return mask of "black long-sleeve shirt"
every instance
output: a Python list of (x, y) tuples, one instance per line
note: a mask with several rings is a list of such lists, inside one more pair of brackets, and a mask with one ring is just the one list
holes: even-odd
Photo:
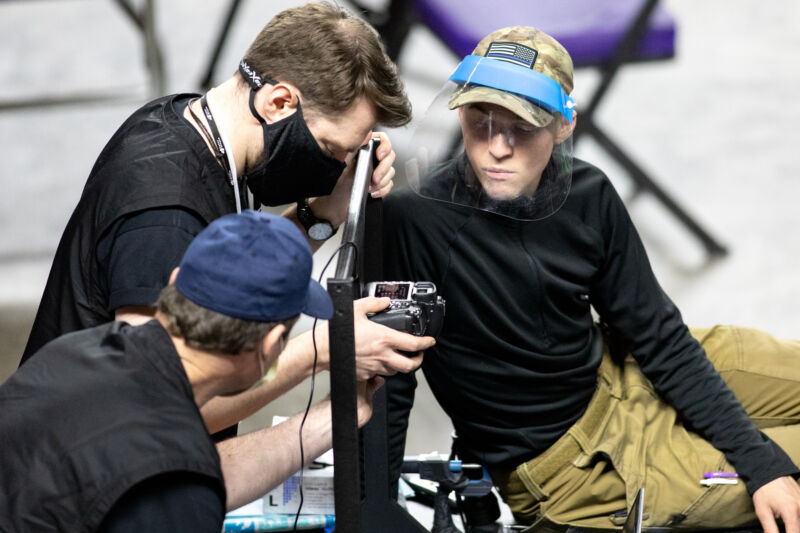
[[(677, 308), (657, 283), (639, 237), (622, 202), (607, 177), (590, 164), (575, 159), (572, 189), (559, 212), (540, 221), (521, 221), (467, 207), (421, 198), (410, 192), (391, 195), (384, 204), (384, 274), (387, 279), (433, 281), (448, 304), (444, 327), (435, 347), (427, 352), (422, 368), (436, 398), (452, 420), (459, 439), (459, 450), (464, 459), (495, 467), (511, 468), (538, 455), (553, 443), (582, 415), (595, 389), (600, 354), (591, 306), (609, 327), (612, 337), (632, 353), (660, 395), (677, 410), (684, 422), (722, 451), (742, 476), (751, 492), (774, 478), (798, 472), (788, 456), (754, 426), (736, 398), (709, 362), (702, 347), (690, 334)], [(390, 438), (395, 466), (402, 449), (415, 383), (413, 375), (389, 379)], [(461, 179), (466, 163), (462, 157), (439, 176), (450, 183)]]

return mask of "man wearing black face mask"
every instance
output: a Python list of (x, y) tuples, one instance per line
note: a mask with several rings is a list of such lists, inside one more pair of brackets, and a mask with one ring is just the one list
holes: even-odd
[[(250, 87), (248, 104), (252, 115), (261, 125), (263, 132), (263, 156), (260, 162), (247, 172), (247, 185), (257, 200), (272, 207), (298, 201), (310, 197), (326, 196), (331, 194), (339, 177), (347, 164), (324, 152), (307, 126), (298, 96), (295, 105), (295, 112), (272, 123), (268, 123), (261, 115), (254, 104), (257, 93), (266, 83), (276, 89), (281, 85), (278, 81), (258, 75), (245, 59), (239, 65), (239, 73)], [(277, 98), (291, 98), (292, 89), (287, 87), (289, 95), (276, 95)], [(361, 113), (365, 118), (368, 114), (367, 109), (360, 109)], [(278, 101), (278, 105), (291, 105), (291, 100), (285, 104)]]
[[(275, 206), (298, 202), (304, 215), (298, 218), (295, 207), (283, 214), (305, 231), (318, 218), (335, 228), (344, 221), (352, 182), (354, 153), (371, 137), (373, 125), (400, 126), (410, 121), (410, 106), (394, 66), (385, 54), (376, 32), (364, 22), (330, 3), (314, 3), (280, 12), (264, 28), (246, 53), (236, 74), (204, 95), (178, 94), (155, 100), (135, 112), (118, 130), (100, 154), (60, 243), (23, 357), (23, 363), (45, 343), (65, 333), (115, 320), (141, 324), (153, 316), (153, 305), (192, 238), (214, 219), (249, 206), (248, 189), (257, 203)], [(360, 378), (411, 370), (420, 364), (421, 356), (407, 358), (397, 351), (419, 352), (434, 342), (403, 334), (368, 322), (365, 313), (385, 308), (387, 301), (369, 298), (355, 303)], [(211, 430), (222, 429), (251, 413), (310, 374), (313, 349), (309, 334), (291, 341), (277, 378), (247, 401), (219, 408), (209, 401), (206, 422)], [(380, 161), (372, 177), (371, 194), (384, 196), (392, 186), (394, 153), (385, 135), (376, 154)], [(320, 368), (325, 369), (327, 362), (326, 328), (319, 328)], [(313, 250), (322, 243), (308, 236)]]

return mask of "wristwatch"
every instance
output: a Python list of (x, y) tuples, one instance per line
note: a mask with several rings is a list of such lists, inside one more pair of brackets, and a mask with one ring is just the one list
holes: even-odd
[(331, 237), (335, 231), (331, 223), (327, 220), (317, 218), (312, 211), (307, 198), (297, 202), (297, 216), (299, 221), (305, 229), (310, 238), (317, 241), (324, 241)]

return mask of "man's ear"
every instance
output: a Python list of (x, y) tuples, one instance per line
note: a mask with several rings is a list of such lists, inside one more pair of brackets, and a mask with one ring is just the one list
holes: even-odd
[(279, 324), (271, 329), (262, 341), (262, 349), (264, 354), (268, 354), (269, 358), (268, 364), (272, 365), (285, 346), (282, 339), (286, 332), (286, 326), (283, 324)]
[(168, 284), (174, 284), (176, 278), (179, 271), (179, 267), (175, 267), (171, 273)]
[(269, 123), (276, 122), (292, 114), (296, 111), (299, 100), (297, 93), (297, 89), (286, 83), (278, 83), (275, 85), (266, 85), (256, 92), (255, 105), (261, 116)]
[(556, 116), (555, 120), (556, 124), (555, 143), (559, 144), (565, 141), (573, 134), (577, 121), (577, 114), (574, 110), (571, 124), (563, 116)]

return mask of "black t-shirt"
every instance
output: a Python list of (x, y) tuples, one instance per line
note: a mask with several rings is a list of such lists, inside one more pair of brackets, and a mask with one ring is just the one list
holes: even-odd
[[(664, 400), (674, 405), (686, 423), (721, 450), (748, 482), (748, 488), (796, 470), (784, 452), (758, 431), (708, 360), (701, 346), (690, 334), (678, 310), (657, 283), (641, 241), (622, 202), (607, 177), (590, 164), (575, 159), (572, 188), (563, 207), (551, 217), (536, 221), (521, 221), (467, 207), (422, 198), (410, 192), (391, 194), (384, 203), (384, 277), (391, 279), (435, 282), (447, 305), (443, 329), (435, 347), (427, 351), (422, 368), (436, 398), (453, 421), (463, 459), (494, 467), (511, 468), (538, 455), (558, 439), (583, 413), (595, 389), (601, 341), (592, 313), (593, 307), (607, 325), (616, 344), (632, 354)], [(387, 381), (394, 467), (402, 454), (407, 417), (413, 399), (414, 377), (397, 375)], [(450, 185), (463, 177), (465, 159), (460, 159), (436, 176)]]
[(153, 477), (138, 484), (123, 495), (115, 504), (106, 516), (97, 533), (219, 533), (223, 528), (225, 509), (213, 480), (204, 476), (185, 473), (170, 473)]
[[(147, 104), (135, 112), (111, 138), (96, 161), (77, 205), (60, 240), (46, 285), (22, 359), (23, 363), (47, 342), (65, 333), (95, 326), (114, 319), (114, 308), (124, 305), (149, 305), (154, 299), (153, 282), (166, 278), (183, 252), (183, 243), (167, 251), (155, 241), (161, 238), (174, 239), (175, 235), (164, 235), (163, 226), (156, 230), (151, 240), (152, 250), (147, 248), (147, 237), (135, 237), (139, 253), (148, 258), (151, 279), (143, 279), (147, 284), (111, 288), (119, 293), (111, 294), (106, 276), (114, 276), (113, 266), (100, 262), (106, 259), (145, 263), (143, 259), (130, 255), (97, 252), (100, 241), (119, 229), (120, 221), (144, 211), (165, 208), (186, 211), (206, 225), (217, 218), (236, 211), (234, 193), (229, 178), (197, 131), (183, 116), (186, 104), (197, 95), (182, 94), (163, 97)], [(147, 232), (142, 228), (135, 233), (143, 235)]]
[[(97, 248), (99, 271), (98, 282), (104, 286), (103, 291), (108, 294), (108, 312), (113, 314), (115, 310), (127, 306), (153, 306), (163, 288), (168, 284), (171, 273), (179, 264), (185, 251), (193, 239), (207, 225), (189, 210), (172, 208), (160, 208), (138, 212), (118, 220), (99, 242)], [(235, 424), (212, 435), (216, 442), (237, 436), (239, 426)]]
[(103, 291), (108, 294), (107, 310), (111, 313), (124, 306), (152, 306), (167, 283), (173, 269), (177, 266), (193, 238), (205, 227), (204, 221), (186, 209), (162, 208), (139, 212), (117, 220), (97, 245), (97, 259), (99, 266), (99, 283), (104, 285)]

